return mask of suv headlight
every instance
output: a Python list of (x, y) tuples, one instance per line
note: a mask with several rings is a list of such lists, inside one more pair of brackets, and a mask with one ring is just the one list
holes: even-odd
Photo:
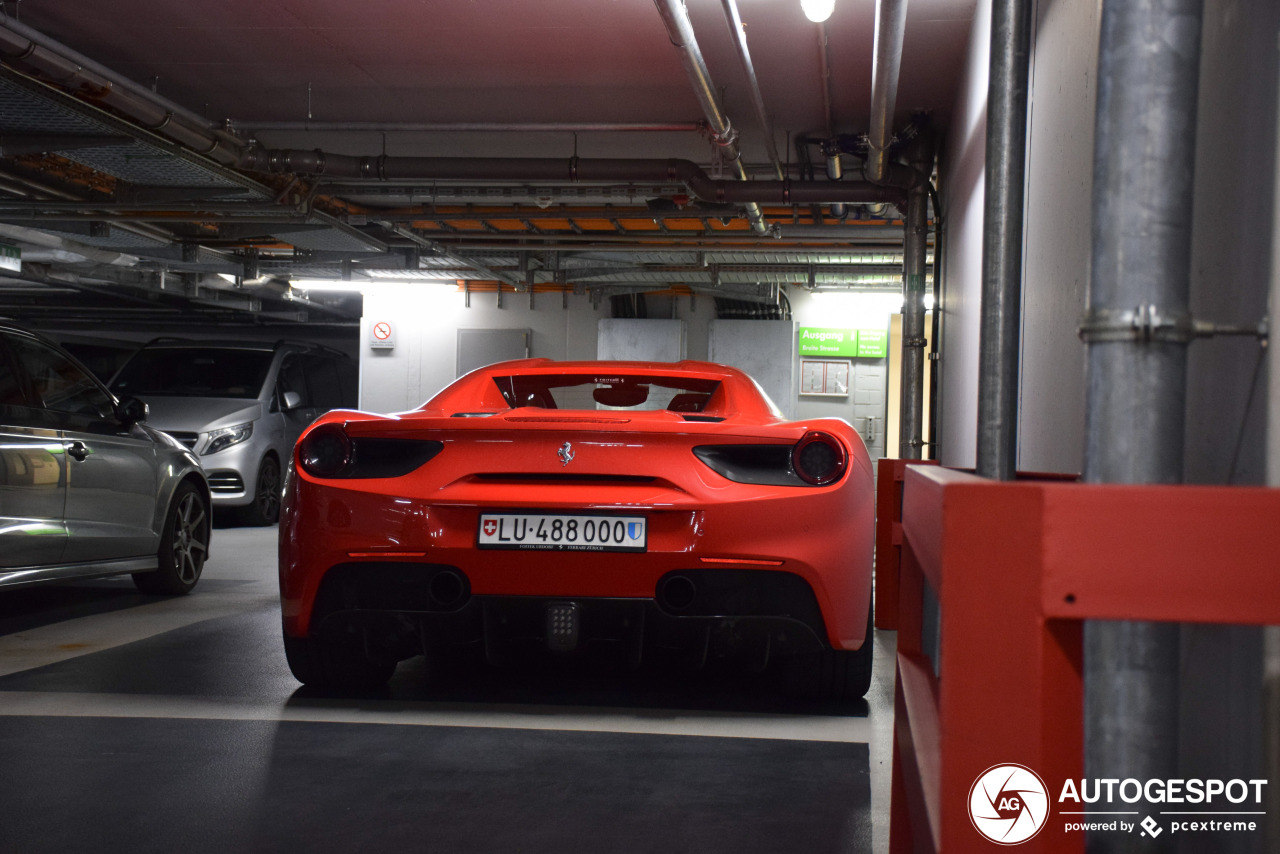
[(215, 453), (242, 442), (251, 437), (254, 423), (250, 422), (214, 431), (209, 434), (209, 443), (202, 455), (207, 455)]

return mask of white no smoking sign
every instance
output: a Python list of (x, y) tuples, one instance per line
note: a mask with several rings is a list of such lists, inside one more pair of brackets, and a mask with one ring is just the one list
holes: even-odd
[(395, 347), (394, 338), (394, 329), (392, 324), (387, 321), (375, 321), (370, 328), (369, 347), (376, 349), (391, 349)]

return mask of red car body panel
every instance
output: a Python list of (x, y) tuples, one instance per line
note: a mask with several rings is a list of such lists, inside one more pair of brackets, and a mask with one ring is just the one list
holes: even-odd
[[(304, 638), (311, 629), (312, 610), (326, 572), (339, 564), (380, 560), (454, 566), (469, 579), (471, 595), (653, 599), (659, 579), (671, 571), (720, 568), (796, 574), (813, 589), (831, 648), (854, 651), (863, 645), (870, 606), (874, 492), (872, 469), (862, 438), (842, 419), (783, 420), (748, 375), (734, 369), (702, 362), (642, 363), (522, 361), (490, 366), (463, 377), (415, 411), (390, 416), (337, 410), (317, 420), (300, 439), (326, 424), (341, 424), (350, 437), (429, 439), (443, 443), (443, 450), (419, 468), (400, 477), (317, 479), (299, 465), (297, 448), (288, 474), (280, 530), (280, 583), (285, 634)], [(510, 408), (494, 377), (585, 373), (712, 380), (720, 384), (694, 421), (678, 412)], [(649, 520), (646, 552), (490, 550), (478, 548), (479, 514), (497, 511), (566, 512), (641, 515)], [(721, 475), (691, 452), (697, 445), (793, 444), (814, 430), (837, 437), (849, 456), (844, 476), (830, 486), (743, 484)], [(569, 463), (558, 453), (567, 441), (574, 452)]]

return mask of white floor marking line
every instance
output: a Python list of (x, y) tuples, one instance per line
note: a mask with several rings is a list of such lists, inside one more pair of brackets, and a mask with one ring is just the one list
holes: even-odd
[(399, 725), (679, 735), (864, 743), (871, 739), (872, 727), (865, 718), (752, 714), (726, 714), (664, 710), (632, 710), (549, 706), (495, 707), (391, 701), (384, 708), (358, 707), (337, 701), (312, 701), (291, 705), (211, 700), (203, 698), (124, 694), (0, 691), (0, 716), (197, 719), (205, 720), (272, 721)]

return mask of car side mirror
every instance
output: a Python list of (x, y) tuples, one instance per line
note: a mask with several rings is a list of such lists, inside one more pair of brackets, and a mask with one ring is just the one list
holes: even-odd
[(127, 425), (146, 421), (149, 415), (149, 408), (147, 404), (135, 397), (126, 397), (115, 407), (115, 415), (122, 422)]
[(295, 391), (285, 391), (282, 396), (282, 408), (286, 411), (291, 411), (299, 408), (302, 404), (302, 399), (300, 394)]

